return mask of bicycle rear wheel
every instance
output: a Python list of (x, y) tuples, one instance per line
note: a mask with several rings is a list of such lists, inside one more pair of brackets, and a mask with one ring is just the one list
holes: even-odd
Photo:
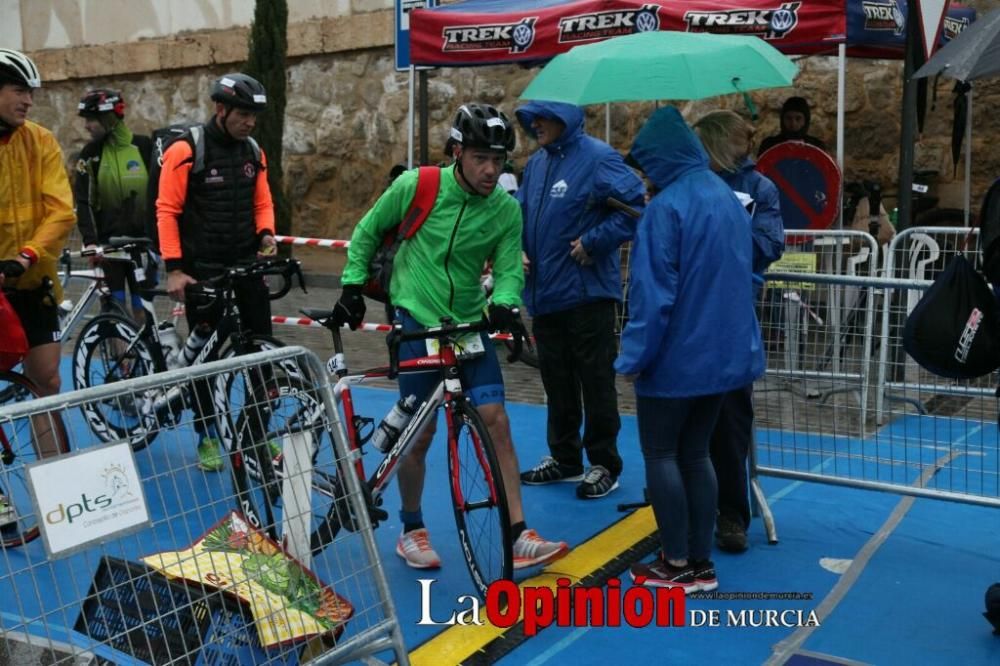
[[(39, 534), (38, 521), (33, 504), (24, 466), (41, 459), (69, 452), (68, 440), (64, 424), (57, 411), (31, 417), (0, 420), (0, 493), (9, 507), (6, 511), (0, 510), (0, 547), (19, 546), (36, 538)], [(0, 404), (7, 405), (34, 399), (40, 394), (32, 382), (18, 373), (0, 371)]]
[[(112, 314), (95, 317), (80, 332), (73, 354), (73, 384), (76, 389), (88, 388), (148, 375), (156, 372), (155, 362), (149, 349), (131, 320)], [(143, 449), (156, 438), (159, 428), (151, 426), (143, 416), (143, 397), (136, 395), (122, 395), (99, 403), (87, 401), (81, 408), (88, 425), (97, 437), (106, 442), (128, 440), (134, 452)]]
[(511, 578), (513, 571), (513, 560), (509, 512), (502, 476), (489, 432), (475, 407), (467, 400), (460, 400), (451, 405), (448, 438), (448, 466), (453, 507), (461, 548), (474, 584), (480, 595), (485, 598), (488, 585), (497, 580)]

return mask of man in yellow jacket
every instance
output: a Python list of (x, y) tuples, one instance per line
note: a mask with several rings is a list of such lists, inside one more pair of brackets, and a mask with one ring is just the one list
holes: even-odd
[(28, 339), (29, 350), (23, 362), (24, 373), (36, 384), (43, 395), (59, 393), (60, 331), (57, 305), (61, 298), (61, 286), (56, 275), (56, 261), (76, 220), (70, 188), (61, 150), (51, 132), (27, 119), (27, 114), (33, 103), (33, 91), (41, 86), (39, 73), (32, 60), (20, 52), (0, 48), (0, 266), (0, 282), (19, 317)]

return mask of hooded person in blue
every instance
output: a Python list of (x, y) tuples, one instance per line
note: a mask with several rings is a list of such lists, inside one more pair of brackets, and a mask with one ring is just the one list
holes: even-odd
[[(754, 304), (759, 302), (764, 283), (763, 274), (772, 262), (780, 258), (784, 249), (784, 233), (777, 187), (767, 177), (756, 171), (754, 162), (748, 157), (753, 134), (753, 127), (734, 111), (716, 110), (702, 116), (693, 127), (709, 157), (710, 167), (735, 192), (742, 193), (751, 199), (753, 251)], [(731, 552), (743, 552), (748, 548), (747, 533), (751, 517), (747, 478), (747, 462), (751, 444), (754, 415), (752, 399), (753, 383), (726, 393), (710, 443), (710, 453), (718, 483), (718, 515), (715, 542), (720, 549)]]
[[(616, 351), (615, 322), (622, 293), (618, 247), (633, 236), (636, 221), (606, 204), (609, 196), (635, 207), (642, 207), (645, 191), (641, 180), (610, 146), (584, 133), (584, 110), (574, 105), (552, 102), (531, 102), (515, 111), (520, 124), (541, 146), (530, 158), (524, 170), (521, 186), (515, 196), (522, 206), (526, 281), (523, 298), (533, 318), (533, 332), (537, 343), (541, 376), (548, 398), (547, 438), (551, 455), (521, 475), (522, 482), (533, 485), (578, 480), (577, 496), (587, 499), (602, 497), (615, 489), (623, 464), (617, 449), (617, 437), (620, 426), (613, 363)], [(592, 467), (583, 475), (583, 449)]]
[(747, 385), (764, 372), (764, 362), (759, 329), (753, 307), (751, 219), (731, 189), (709, 168), (708, 158), (700, 142), (674, 107), (657, 109), (637, 135), (630, 156), (657, 189), (640, 220), (632, 250), (629, 289), (629, 321), (623, 333), (621, 353), (614, 365), (617, 371), (634, 380), (640, 442), (646, 466), (646, 480), (661, 539), (662, 559), (632, 565), (632, 578), (644, 577), (647, 585), (685, 588), (685, 592), (715, 589), (718, 585), (710, 556), (717, 501), (716, 477), (709, 457), (709, 440), (725, 393)]

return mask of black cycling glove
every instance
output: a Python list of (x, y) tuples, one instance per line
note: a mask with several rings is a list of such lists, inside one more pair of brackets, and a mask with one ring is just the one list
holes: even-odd
[(517, 326), (518, 316), (511, 307), (491, 303), (488, 308), (488, 321), (491, 332), (510, 332)]
[(0, 272), (7, 277), (17, 277), (23, 274), (26, 270), (21, 262), (11, 259), (13, 260), (6, 260), (0, 261)]
[(352, 330), (356, 330), (363, 321), (366, 308), (361, 285), (344, 285), (339, 299), (333, 311), (333, 322), (339, 327), (347, 323)]

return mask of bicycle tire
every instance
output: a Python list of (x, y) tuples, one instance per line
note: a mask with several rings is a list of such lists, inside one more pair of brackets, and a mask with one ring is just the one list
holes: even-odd
[[(316, 554), (331, 543), (342, 523), (339, 516), (343, 509), (335, 506), (344, 500), (335, 459), (332, 455), (320, 456), (319, 451), (328, 447), (322, 441), (332, 442), (324, 417), (322, 400), (316, 389), (297, 377), (278, 374), (268, 388), (268, 402), (267, 429), (259, 435), (254, 434), (252, 410), (243, 409), (234, 426), (235, 433), (241, 433), (242, 437), (232, 440), (228, 447), (231, 463), (230, 468), (239, 508), (251, 524), (267, 533), (272, 539), (283, 540), (278, 526), (283, 524), (286, 505), (282, 498), (284, 478), (283, 469), (285, 446), (296, 436), (306, 437), (312, 460), (310, 495), (310, 516), (291, 516), (306, 526), (307, 538), (311, 548)], [(274, 456), (273, 441), (281, 445), (280, 455)], [(236, 441), (249, 442), (238, 450), (233, 446)]]
[[(68, 438), (64, 423), (58, 412), (53, 411), (36, 417), (34, 425), (31, 417), (0, 421), (0, 494), (4, 495), (14, 508), (16, 520), (0, 527), (0, 547), (13, 547), (22, 545), (39, 537), (38, 521), (24, 468), (26, 464), (69, 452)], [(34, 399), (40, 396), (38, 389), (29, 379), (19, 373), (0, 371), (0, 393), (3, 397), (3, 405)], [(39, 446), (37, 433), (46, 421), (53, 435), (52, 443), (44, 453)], [(37, 419), (45, 419), (39, 425)]]
[(490, 434), (476, 408), (465, 398), (452, 404), (448, 436), (448, 466), (452, 503), (460, 544), (472, 581), (481, 597), (485, 598), (489, 584), (500, 579), (510, 579), (513, 573), (513, 556), (509, 513), (502, 475)]
[[(97, 316), (85, 325), (77, 339), (73, 354), (73, 384), (77, 390), (153, 374), (157, 369), (151, 352), (131, 320), (112, 314)], [(134, 396), (121, 396), (116, 399), (99, 403), (88, 402), (81, 406), (84, 417), (92, 432), (101, 440), (107, 442), (127, 440), (134, 451), (141, 451), (158, 436), (159, 428), (150, 426), (143, 416), (143, 405), (137, 402)], [(128, 349), (126, 362), (121, 364), (121, 349)]]

